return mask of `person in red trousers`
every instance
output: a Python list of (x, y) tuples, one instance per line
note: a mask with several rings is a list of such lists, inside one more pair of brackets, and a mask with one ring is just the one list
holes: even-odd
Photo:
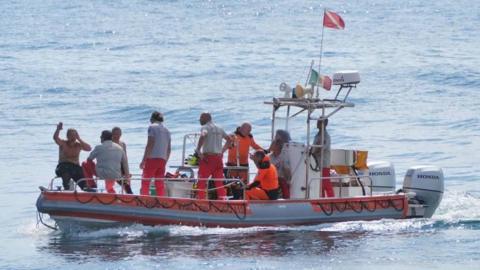
[[(214, 124), (210, 113), (202, 113), (199, 120), (201, 125), (201, 132), (196, 151), (200, 159), (199, 163), (198, 178), (199, 176), (198, 185), (198, 199), (208, 199), (207, 196), (206, 189), (208, 185), (208, 178), (212, 176), (216, 189), (218, 199), (226, 199), (226, 192), (223, 181), (218, 180), (224, 178), (223, 169), (223, 153), (231, 143), (231, 139), (222, 128)], [(223, 138), (226, 140), (226, 144), (222, 147)]]
[(328, 118), (320, 118), (317, 122), (318, 133), (315, 136), (313, 144), (319, 146), (313, 148), (312, 153), (315, 158), (317, 162), (319, 168), (321, 163), (322, 167), (322, 180), (321, 197), (334, 197), (334, 193), (330, 179), (330, 159), (331, 151), (330, 145), (331, 143), (330, 136), (325, 128), (328, 124)]
[(165, 191), (163, 178), (165, 177), (165, 172), (166, 164), (170, 156), (171, 150), (171, 136), (169, 130), (163, 125), (164, 119), (163, 115), (159, 111), (154, 111), (151, 116), (150, 120), (151, 124), (148, 129), (148, 138), (142, 161), (140, 164), (140, 169), (143, 169), (141, 189), (140, 192), (141, 195), (149, 195), (149, 191), (150, 181), (153, 179), (155, 183), (156, 196), (164, 196)]

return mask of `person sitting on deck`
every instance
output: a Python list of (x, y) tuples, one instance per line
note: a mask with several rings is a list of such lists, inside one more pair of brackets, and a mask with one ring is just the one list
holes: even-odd
[(90, 151), (91, 147), (88, 143), (84, 142), (80, 137), (78, 133), (75, 129), (67, 129), (67, 140), (63, 140), (59, 138), (59, 134), (63, 127), (63, 123), (59, 122), (53, 137), (54, 140), (59, 147), (59, 162), (55, 171), (56, 175), (62, 178), (63, 189), (70, 190), (70, 179), (73, 179), (80, 187), (83, 190), (87, 189), (87, 182), (78, 180), (84, 178), (83, 171), (79, 163), (79, 159), (80, 151)]
[(88, 157), (88, 161), (92, 161), (95, 159), (97, 160), (96, 169), (96, 173), (99, 178), (105, 179), (105, 183), (106, 189), (108, 193), (116, 193), (113, 187), (116, 179), (120, 179), (122, 177), (122, 173), (121, 168), (123, 167), (125, 171), (125, 175), (129, 178), (130, 176), (129, 172), (129, 168), (127, 160), (126, 155), (121, 146), (117, 144), (112, 141), (112, 133), (108, 130), (104, 130), (101, 134), (101, 145), (97, 145)]
[(246, 192), (245, 192), (247, 200), (274, 200), (278, 199), (278, 186), (279, 188), (278, 180), (277, 171), (274, 165), (270, 163), (270, 158), (261, 150), (257, 150), (251, 157), (257, 167), (258, 171), (253, 183), (248, 186)]

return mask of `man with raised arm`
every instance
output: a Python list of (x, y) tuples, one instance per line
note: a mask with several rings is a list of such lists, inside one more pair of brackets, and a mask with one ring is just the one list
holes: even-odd
[[(215, 178), (214, 182), (217, 192), (217, 199), (226, 199), (226, 192), (223, 181), (218, 180), (224, 178), (223, 171), (223, 153), (226, 149), (226, 146), (231, 144), (231, 139), (222, 128), (217, 126), (213, 121), (210, 113), (205, 112), (200, 115), (201, 132), (196, 151), (200, 159), (198, 174), (199, 179), (198, 184), (198, 199), (207, 199), (207, 195), (205, 190), (207, 186), (207, 179), (211, 177)], [(224, 138), (227, 141), (225, 146), (222, 147), (222, 142)]]
[(67, 140), (60, 139), (59, 135), (61, 130), (63, 129), (63, 123), (59, 122), (53, 137), (54, 140), (59, 147), (59, 162), (57, 166), (55, 171), (56, 175), (62, 178), (63, 187), (66, 191), (70, 189), (70, 179), (72, 179), (76, 182), (78, 182), (78, 184), (82, 190), (87, 187), (87, 183), (84, 181), (77, 181), (84, 177), (83, 173), (82, 168), (79, 163), (79, 159), (80, 151), (91, 151), (91, 146), (87, 143), (82, 140), (76, 130), (72, 128), (68, 129), (66, 134)]
[(151, 124), (148, 129), (148, 137), (142, 161), (140, 164), (140, 169), (143, 169), (142, 182), (140, 193), (142, 195), (149, 195), (149, 189), (151, 178), (155, 179), (156, 196), (164, 196), (164, 181), (160, 179), (165, 177), (166, 164), (169, 158), (171, 151), (171, 136), (169, 130), (163, 125), (164, 119), (163, 115), (159, 111), (154, 111), (151, 116), (150, 120)]

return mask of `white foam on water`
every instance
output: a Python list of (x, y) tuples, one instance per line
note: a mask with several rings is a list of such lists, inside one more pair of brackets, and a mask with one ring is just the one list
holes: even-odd
[(31, 222), (22, 225), (18, 227), (17, 226), (16, 232), (17, 234), (34, 238), (37, 238), (42, 237), (51, 233), (52, 233), (53, 230), (42, 225), (42, 224), (32, 220)]
[(447, 222), (470, 221), (480, 221), (480, 198), (476, 192), (464, 191), (456, 191), (450, 190), (445, 192), (442, 201), (433, 217), (434, 219), (438, 220), (442, 220)]

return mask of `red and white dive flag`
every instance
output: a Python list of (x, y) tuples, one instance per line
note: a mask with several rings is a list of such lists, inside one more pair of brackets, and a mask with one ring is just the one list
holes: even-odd
[(342, 18), (337, 14), (333, 12), (325, 10), (324, 14), (323, 25), (325, 27), (336, 29), (344, 29), (345, 25), (345, 24)]

